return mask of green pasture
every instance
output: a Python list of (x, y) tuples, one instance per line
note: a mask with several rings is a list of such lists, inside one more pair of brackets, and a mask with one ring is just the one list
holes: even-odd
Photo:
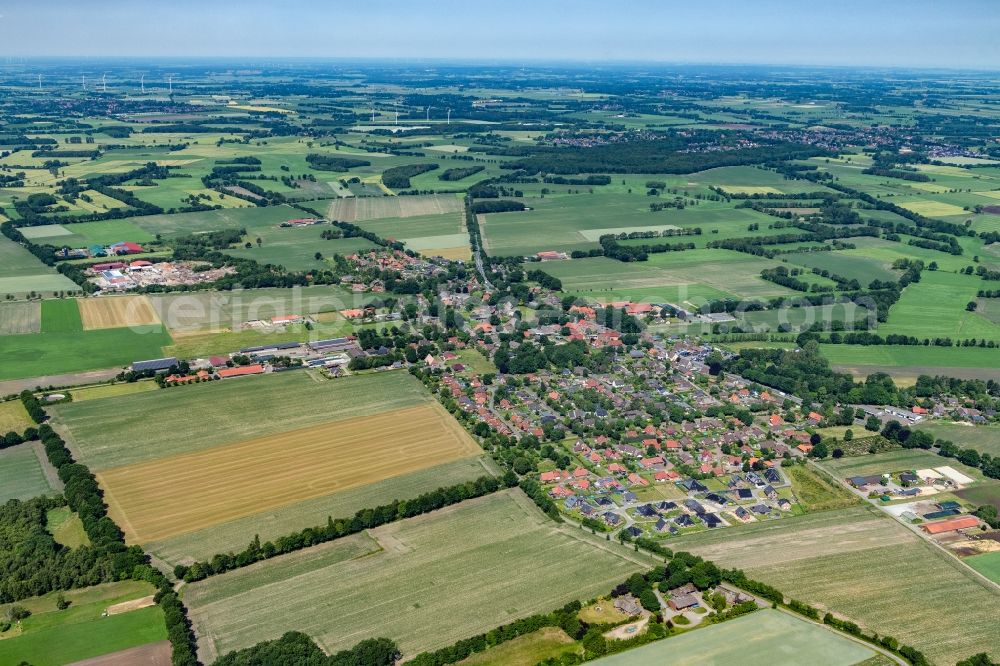
[(125, 366), (133, 361), (161, 357), (163, 347), (172, 343), (170, 336), (161, 325), (81, 331), (44, 332), (36, 334), (5, 336), (0, 347), (0, 380), (24, 378)]
[(26, 443), (9, 448), (0, 450), (0, 504), (12, 499), (25, 500), (41, 495), (52, 494), (54, 490), (43, 473), (38, 457), (32, 445)]
[[(208, 448), (218, 445), (288, 431), (341, 419), (368, 415), (424, 403), (430, 400), (420, 382), (405, 372), (386, 372), (318, 382), (303, 370), (205, 383), (76, 403), (59, 404), (51, 409), (56, 421), (66, 427), (74, 450), (80, 460), (96, 471)], [(170, 429), (150, 430), (147, 419), (172, 423)]]
[(719, 665), (737, 663), (747, 666), (796, 666), (807, 663), (817, 666), (849, 666), (865, 661), (876, 654), (873, 650), (840, 634), (785, 612), (773, 609), (764, 609), (727, 622), (698, 629), (594, 661), (598, 666), (682, 666)]

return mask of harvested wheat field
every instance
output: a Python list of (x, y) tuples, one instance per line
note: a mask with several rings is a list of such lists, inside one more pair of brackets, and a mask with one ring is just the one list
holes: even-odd
[(80, 299), (78, 303), (84, 330), (90, 330), (159, 324), (160, 321), (149, 299), (145, 296), (123, 296)]
[(479, 455), (483, 452), (454, 419), (435, 402), (424, 405), (388, 411), (379, 414), (336, 421), (200, 451), (103, 471), (98, 475), (114, 520), (124, 528), (129, 543), (145, 543), (161, 540), (286, 505), (335, 493), (466, 457)]

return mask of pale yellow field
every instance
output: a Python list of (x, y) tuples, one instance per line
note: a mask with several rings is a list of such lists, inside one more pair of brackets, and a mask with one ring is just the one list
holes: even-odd
[(82, 388), (75, 388), (72, 390), (73, 402), (77, 403), (102, 398), (111, 397), (155, 390), (159, 390), (159, 386), (152, 380), (127, 383), (105, 384)]
[(961, 215), (967, 213), (961, 207), (946, 203), (928, 200), (920, 200), (899, 204), (904, 208), (924, 216), (935, 217)]
[(974, 192), (974, 194), (994, 199), (1000, 199), (1000, 190), (993, 190), (991, 191), (982, 191)]
[(467, 246), (460, 246), (462, 247), (436, 248), (421, 250), (421, 254), (431, 257), (434, 256), (440, 256), (446, 259), (451, 260), (469, 261), (471, 257), (471, 249)]
[(154, 310), (150, 301), (146, 296), (117, 296), (107, 297), (80, 299), (78, 303), (84, 330), (89, 330), (158, 324), (160, 321)]
[(775, 188), (767, 186), (738, 186), (726, 185), (721, 187), (724, 191), (736, 194), (781, 194), (782, 192)]
[(309, 499), (316, 498), (483, 453), (476, 443), (440, 405), (435, 403), (362, 417), (352, 418), (171, 457), (103, 471), (97, 475), (114, 520), (123, 527), (128, 543), (150, 543)]
[(27, 428), (34, 425), (20, 399), (16, 399), (0, 403), (0, 435), (13, 431), (21, 434)]

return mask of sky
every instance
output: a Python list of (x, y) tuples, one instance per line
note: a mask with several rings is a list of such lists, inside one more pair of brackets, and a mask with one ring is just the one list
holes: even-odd
[(1000, 69), (1000, 0), (606, 0), (429, 0), (422, 2), (391, 0), (127, 0), (0, 0), (0, 55), (10, 57), (65, 56), (166, 57), (302, 57), (536, 61), (639, 61), (681, 63), (825, 65)]

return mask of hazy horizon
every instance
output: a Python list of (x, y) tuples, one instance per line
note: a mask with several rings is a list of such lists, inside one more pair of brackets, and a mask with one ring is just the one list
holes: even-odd
[(359, 7), (328, 5), (283, 7), (257, 0), (248, 0), (237, 5), (217, 0), (178, 0), (169, 4), (140, 0), (126, 4), (109, 0), (84, 3), (56, 0), (44, 3), (0, 0), (0, 51), (5, 58), (164, 58), (400, 60), (470, 62), (636, 63), (690, 65), (839, 66), (908, 69), (1000, 69), (1000, 6), (989, 0), (958, 0), (948, 3), (920, 0), (881, 2), (846, 0), (828, 6), (772, 0), (749, 3), (718, 0), (691, 3), (637, 1), (615, 11), (593, 0), (574, 2), (510, 0), (492, 6), (445, 0), (419, 9), (395, 0)]

